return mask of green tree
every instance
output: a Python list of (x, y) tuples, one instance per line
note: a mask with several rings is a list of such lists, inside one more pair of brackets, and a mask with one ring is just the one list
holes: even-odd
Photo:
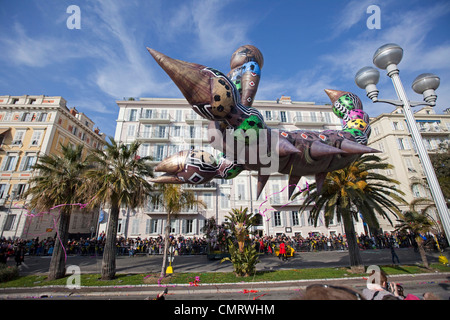
[[(432, 231), (438, 231), (437, 229), (433, 230), (433, 222), (427, 212), (429, 208), (435, 206), (429, 199), (419, 198), (410, 203), (410, 210), (404, 213), (400, 213), (398, 221), (399, 223), (396, 227), (396, 231), (403, 232), (410, 232), (414, 235), (423, 264), (425, 268), (429, 268), (429, 264), (425, 253), (424, 244), (425, 242), (423, 237), (428, 233)], [(417, 206), (423, 204), (428, 204), (418, 212)], [(436, 225), (438, 228), (440, 227)]]
[(245, 242), (249, 239), (251, 232), (252, 227), (256, 224), (256, 216), (254, 215), (248, 214), (248, 208), (242, 209), (242, 207), (239, 209), (234, 209), (225, 217), (229, 220), (225, 223), (225, 227), (231, 232), (238, 244), (239, 250), (242, 253), (244, 249)]
[(350, 266), (355, 269), (361, 269), (363, 266), (357, 243), (354, 225), (354, 220), (358, 221), (359, 212), (363, 219), (373, 231), (379, 229), (378, 215), (386, 219), (393, 225), (388, 213), (389, 212), (396, 216), (401, 212), (395, 202), (404, 203), (401, 195), (405, 194), (397, 189), (398, 181), (378, 173), (378, 170), (393, 169), (392, 165), (381, 162), (380, 158), (374, 155), (364, 155), (345, 168), (328, 173), (323, 184), (320, 194), (316, 187), (316, 183), (310, 185), (308, 189), (293, 196), (294, 198), (302, 194), (306, 197), (300, 208), (301, 212), (311, 207), (310, 219), (316, 227), (321, 212), (324, 212), (325, 224), (328, 228), (330, 221), (336, 217), (338, 222), (343, 223), (349, 250)]
[[(239, 209), (234, 209), (225, 217), (229, 220), (225, 223), (225, 227), (230, 231), (232, 236), (228, 242), (228, 249), (230, 254), (230, 258), (226, 257), (221, 261), (231, 261), (235, 272), (236, 276), (249, 276), (254, 273), (256, 269), (256, 264), (259, 262), (257, 250), (251, 244), (249, 236), (252, 232), (251, 231), (252, 227), (256, 224), (257, 216), (248, 213), (248, 208), (242, 209), (242, 207)], [(235, 245), (237, 241), (238, 246)]]
[(119, 211), (121, 206), (131, 208), (142, 207), (147, 203), (149, 194), (152, 190), (152, 185), (145, 179), (153, 176), (153, 171), (148, 162), (152, 157), (141, 157), (137, 154), (140, 144), (139, 142), (135, 141), (128, 146), (121, 143), (116, 143), (112, 137), (110, 137), (110, 142), (106, 144), (104, 150), (97, 150), (89, 156), (90, 161), (95, 164), (94, 167), (88, 170), (85, 175), (88, 181), (85, 193), (94, 195), (94, 200), (91, 204), (109, 205), (110, 211), (104, 251), (103, 256), (101, 277), (104, 281), (114, 279), (116, 271), (116, 248), (117, 234)]
[(86, 196), (80, 192), (80, 188), (85, 182), (83, 178), (83, 174), (88, 167), (89, 163), (83, 155), (83, 145), (78, 145), (73, 147), (70, 145), (61, 145), (61, 154), (45, 155), (40, 157), (38, 162), (34, 167), (38, 174), (30, 180), (30, 187), (24, 196), (31, 195), (30, 209), (39, 212), (47, 211), (52, 208), (58, 206), (60, 211), (57, 228), (57, 236), (50, 264), (48, 279), (52, 280), (65, 277), (65, 262), (66, 258), (63, 245), (67, 244), (70, 219), (70, 215), (76, 206), (71, 205), (77, 203), (83, 203), (87, 201)]
[(446, 199), (447, 203), (450, 201), (450, 145), (442, 143), (439, 147), (436, 153), (430, 153), (429, 155), (437, 177), (439, 183), (445, 199)]
[(163, 259), (160, 277), (165, 277), (166, 273), (167, 257), (169, 246), (169, 238), (172, 218), (176, 218), (179, 213), (183, 210), (191, 209), (196, 206), (206, 207), (203, 201), (196, 199), (194, 192), (183, 189), (179, 184), (158, 184), (158, 186), (151, 196), (151, 202), (155, 205), (162, 205), (164, 208), (167, 215), (166, 218), (166, 224), (164, 234), (164, 244)]

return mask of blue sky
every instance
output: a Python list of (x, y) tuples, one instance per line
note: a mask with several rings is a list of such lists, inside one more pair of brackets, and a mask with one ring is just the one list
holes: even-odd
[[(450, 105), (450, 2), (446, 0), (439, 1), (393, 0), (382, 1), (292, 0), (275, 1), (259, 0), (222, 1), (214, 0), (90, 0), (22, 0), (18, 1), (0, 0), (0, 95), (42, 94), (64, 96), (69, 105), (87, 114), (106, 135), (114, 135), (118, 108), (115, 101), (130, 97), (182, 97), (180, 92), (147, 52), (146, 47), (151, 47), (172, 57), (213, 67), (227, 74), (231, 55), (241, 44), (256, 45), (263, 53), (265, 62), (256, 99), (274, 100), (283, 95), (291, 96), (293, 100), (330, 103), (323, 89), (329, 88), (354, 92), (363, 100), (364, 108), (371, 116), (392, 111), (392, 107), (384, 104), (373, 104), (354, 82), (354, 75), (362, 67), (372, 65), (372, 56), (376, 49), (386, 43), (397, 43), (404, 48), (404, 57), (399, 65), (401, 78), (411, 100), (423, 100), (409, 88), (415, 77), (424, 72), (436, 73), (441, 79), (436, 109), (440, 113)], [(397, 98), (390, 80), (381, 69), (379, 98), (390, 99)], [(69, 29), (66, 22), (72, 15), (66, 10), (71, 4), (80, 7), (80, 29)], [(371, 4), (380, 7), (380, 29), (369, 29), (366, 21), (373, 15), (366, 10)]]

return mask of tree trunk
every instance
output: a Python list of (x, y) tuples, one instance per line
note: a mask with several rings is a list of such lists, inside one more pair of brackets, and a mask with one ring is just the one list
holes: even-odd
[(67, 243), (68, 239), (68, 230), (69, 230), (71, 207), (69, 206), (64, 206), (60, 214), (57, 232), (57, 236), (55, 240), (54, 248), (50, 264), (49, 272), (48, 276), (48, 280), (53, 280), (65, 277), (66, 268), (65, 264), (66, 260), (66, 251), (65, 247)]
[(424, 247), (424, 240), (419, 236), (415, 238), (418, 246), (418, 248), (423, 264), (425, 268), (429, 269), (429, 264), (426, 255)]
[(104, 253), (103, 251), (102, 268), (101, 280), (111, 280), (115, 278), (116, 268), (116, 253), (117, 249), (116, 244), (117, 233), (119, 210), (119, 204), (112, 204), (109, 217), (108, 227), (106, 235)]
[(359, 269), (363, 270), (364, 266), (363, 266), (361, 257), (357, 243), (357, 239), (356, 238), (354, 225), (351, 213), (343, 213), (342, 216), (343, 218), (344, 228), (346, 235), (349, 253), (350, 263), (351, 268), (356, 271), (360, 271)]
[(169, 212), (167, 215), (165, 231), (164, 236), (164, 243), (163, 258), (161, 271), (160, 276), (160, 278), (162, 278), (166, 276), (166, 275), (167, 255), (169, 246), (170, 227), (171, 219), (171, 215)]

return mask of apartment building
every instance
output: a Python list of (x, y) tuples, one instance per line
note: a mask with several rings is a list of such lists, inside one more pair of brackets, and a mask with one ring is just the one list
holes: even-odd
[[(431, 199), (431, 195), (425, 177), (414, 143), (408, 130), (404, 115), (400, 106), (390, 113), (384, 113), (371, 120), (372, 132), (368, 145), (384, 152), (378, 155), (385, 161), (393, 165), (395, 169), (390, 169), (386, 170), (385, 174), (400, 182), (400, 188), (405, 194), (404, 199), (409, 203), (415, 199), (423, 197), (427, 197)], [(450, 114), (437, 114), (433, 108), (428, 106), (416, 111), (414, 115), (424, 143), (426, 148), (430, 154), (437, 152), (439, 146), (442, 142), (448, 144), (450, 139)], [(402, 206), (401, 210), (407, 210), (409, 206)]]
[[(272, 174), (261, 196), (256, 200), (257, 172), (244, 171), (232, 180), (214, 180), (209, 183), (198, 185), (184, 185), (185, 189), (193, 190), (198, 198), (206, 203), (207, 209), (192, 208), (181, 213), (172, 221), (171, 230), (172, 234), (183, 234), (187, 236), (199, 236), (206, 219), (214, 216), (219, 223), (225, 222), (225, 216), (234, 208), (246, 207), (260, 218), (256, 230), (261, 235), (285, 234), (291, 236), (298, 234), (306, 237), (310, 233), (338, 234), (343, 232), (343, 226), (334, 221), (328, 229), (323, 225), (323, 218), (319, 220), (321, 224), (314, 228), (308, 221), (308, 211), (301, 214), (298, 210), (302, 201), (301, 197), (289, 202), (288, 195), (288, 179), (286, 175)], [(142, 156), (152, 155), (154, 164), (176, 152), (193, 148), (202, 149), (216, 156), (218, 152), (208, 145), (207, 132), (208, 120), (202, 118), (195, 113), (185, 99), (140, 98), (139, 100), (117, 101), (119, 112), (114, 140), (129, 143), (138, 139), (141, 143), (140, 152)], [(331, 105), (316, 105), (311, 102), (294, 102), (288, 97), (284, 96), (276, 101), (255, 101), (253, 107), (259, 109), (269, 127), (290, 130), (312, 130), (341, 129), (341, 122), (332, 112)], [(165, 227), (166, 216), (163, 208), (148, 205), (135, 211), (122, 208), (118, 231), (122, 236), (146, 238), (162, 234)], [(301, 178), (297, 188), (306, 188), (306, 182), (310, 183), (314, 182), (314, 176)], [(363, 232), (362, 222), (357, 224), (357, 232)]]
[[(48, 214), (29, 212), (24, 208), (27, 200), (23, 196), (24, 192), (28, 189), (30, 180), (34, 174), (33, 166), (41, 155), (57, 154), (61, 149), (61, 144), (84, 144), (87, 148), (83, 151), (87, 153), (89, 148), (102, 148), (106, 139), (98, 128), (94, 128), (95, 123), (86, 115), (73, 108), (69, 109), (66, 100), (59, 96), (30, 95), (16, 96), (5, 95), (0, 97), (0, 226), (3, 238), (24, 238), (29, 239), (37, 237), (41, 239), (55, 235), (56, 222), (58, 211)], [(89, 234), (92, 226), (96, 226), (98, 210), (89, 212), (79, 210), (71, 217), (70, 234)]]

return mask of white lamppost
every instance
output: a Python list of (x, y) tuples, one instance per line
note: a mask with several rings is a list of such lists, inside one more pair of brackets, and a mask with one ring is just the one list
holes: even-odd
[(391, 78), (399, 100), (390, 100), (378, 99), (378, 91), (376, 87), (380, 75), (378, 70), (372, 67), (365, 67), (359, 70), (355, 77), (355, 82), (360, 88), (365, 89), (369, 98), (374, 102), (382, 102), (391, 104), (402, 107), (406, 120), (407, 125), (423, 167), (443, 228), (448, 240), (450, 240), (450, 217), (446, 202), (439, 184), (428, 154), (424, 145), (413, 114), (411, 110), (411, 106), (425, 105), (434, 107), (437, 99), (435, 92), (440, 83), (440, 79), (435, 75), (428, 73), (421, 74), (413, 81), (412, 88), (417, 94), (423, 94), (424, 101), (419, 102), (409, 101), (399, 76), (399, 70), (396, 65), (401, 61), (403, 54), (403, 50), (398, 44), (386, 44), (377, 49), (373, 57), (373, 62), (376, 67), (387, 71), (387, 75)]

